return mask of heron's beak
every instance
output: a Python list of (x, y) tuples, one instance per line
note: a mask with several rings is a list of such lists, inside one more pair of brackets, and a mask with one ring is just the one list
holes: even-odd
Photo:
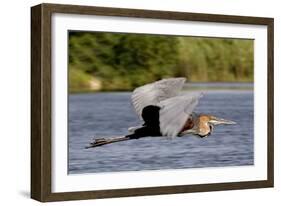
[(224, 119), (215, 117), (211, 117), (210, 121), (208, 122), (214, 125), (218, 125), (223, 124), (229, 125), (236, 124), (236, 122), (229, 120)]

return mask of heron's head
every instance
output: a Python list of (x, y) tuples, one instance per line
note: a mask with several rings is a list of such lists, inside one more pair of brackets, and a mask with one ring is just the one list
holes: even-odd
[(199, 133), (197, 133), (201, 138), (209, 136), (213, 131), (215, 125), (226, 125), (237, 124), (233, 121), (220, 118), (210, 115), (200, 115), (199, 120)]

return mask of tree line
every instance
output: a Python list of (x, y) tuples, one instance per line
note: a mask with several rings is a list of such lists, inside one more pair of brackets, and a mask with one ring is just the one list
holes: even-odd
[[(253, 81), (253, 40), (217, 38), (191, 37), (159, 35), (94, 32), (69, 32), (69, 42), (68, 46), (69, 56), (69, 87), (71, 92), (80, 91), (87, 91), (95, 89), (100, 90), (131, 90), (146, 83), (155, 81), (163, 78), (185, 76), (189, 81), (196, 82), (249, 82)], [(94, 88), (95, 84), (98, 87)]]

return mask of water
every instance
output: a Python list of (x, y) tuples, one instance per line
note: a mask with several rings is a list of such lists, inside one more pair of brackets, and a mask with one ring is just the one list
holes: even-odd
[(253, 104), (253, 90), (211, 90), (206, 92), (195, 111), (202, 113), (209, 113), (219, 117), (235, 121), (239, 124), (235, 125), (216, 126), (211, 136), (201, 139), (194, 136), (187, 136), (171, 140), (163, 137), (149, 137), (141, 139), (121, 142), (90, 149), (84, 149), (94, 137), (104, 137), (117, 136), (127, 134), (127, 128), (133, 126), (139, 125), (140, 123), (130, 103), (130, 97), (131, 93), (125, 92), (82, 94), (74, 94), (69, 96), (69, 162), (68, 166), (70, 174), (105, 172), (174, 169), (191, 168), (234, 166), (249, 165), (254, 165)]

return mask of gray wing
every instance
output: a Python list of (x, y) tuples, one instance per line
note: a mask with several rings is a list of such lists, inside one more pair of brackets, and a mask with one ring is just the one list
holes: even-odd
[(134, 90), (132, 95), (131, 97), (132, 103), (139, 118), (142, 119), (141, 115), (142, 113), (143, 108), (149, 105), (156, 105), (160, 103), (162, 101), (169, 98), (176, 96), (182, 88), (184, 84), (186, 79), (184, 78), (168, 78), (170, 79), (165, 79), (139, 87)]
[(189, 95), (177, 96), (160, 102), (159, 105), (161, 107), (160, 112), (160, 130), (163, 136), (167, 136), (173, 138), (177, 136), (182, 129), (187, 120), (194, 110), (198, 103), (200, 98), (202, 95), (202, 93), (194, 93)]

